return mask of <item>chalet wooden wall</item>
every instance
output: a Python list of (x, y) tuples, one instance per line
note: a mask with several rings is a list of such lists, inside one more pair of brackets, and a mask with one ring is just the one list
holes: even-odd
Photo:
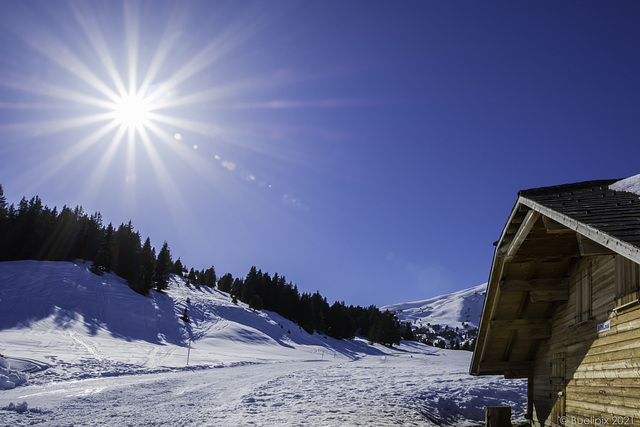
[[(569, 301), (557, 307), (552, 319), (552, 336), (536, 353), (530, 393), (534, 425), (594, 425), (599, 420), (608, 420), (608, 425), (640, 425), (640, 305), (630, 305), (619, 311), (613, 310), (623, 302), (628, 303), (629, 297), (616, 301), (621, 265), (631, 262), (617, 255), (582, 257), (571, 269)], [(584, 305), (584, 296), (578, 288), (584, 284), (585, 273), (589, 275), (591, 287), (591, 310), (588, 316), (577, 316), (577, 305)], [(597, 333), (597, 325), (610, 320), (610, 331)], [(568, 417), (560, 421), (562, 415)], [(558, 423), (567, 420), (565, 424)]]

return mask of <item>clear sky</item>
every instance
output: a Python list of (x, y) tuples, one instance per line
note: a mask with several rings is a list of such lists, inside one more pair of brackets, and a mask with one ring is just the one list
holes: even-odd
[(475, 1), (230, 1), (154, 2), (86, 2), (42, 1), (0, 2), (0, 180), (9, 203), (39, 195), (48, 206), (82, 205), (88, 213), (100, 211), (106, 224), (130, 221), (158, 250), (165, 239), (186, 266), (201, 269), (214, 265), (218, 274), (246, 275), (252, 265), (270, 273), (278, 272), (307, 292), (319, 291), (331, 301), (376, 306), (428, 298), (486, 282), (494, 247), (520, 189), (595, 179), (622, 178), (640, 173), (640, 1), (479, 2)]

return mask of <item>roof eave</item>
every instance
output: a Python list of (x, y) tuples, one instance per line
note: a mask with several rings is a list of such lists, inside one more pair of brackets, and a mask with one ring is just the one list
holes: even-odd
[[(479, 326), (479, 333), (472, 356), (469, 373), (474, 376), (483, 375), (489, 375), (480, 372), (479, 363), (484, 354), (484, 346), (486, 341), (489, 322), (491, 315), (486, 313), (494, 308), (498, 286), (491, 284), (500, 278), (504, 264), (504, 255), (501, 250), (508, 226), (511, 224), (515, 216), (519, 212), (521, 205), (519, 198), (513, 207), (508, 219), (504, 226), (494, 252), (488, 283)], [(496, 277), (496, 270), (500, 271)]]

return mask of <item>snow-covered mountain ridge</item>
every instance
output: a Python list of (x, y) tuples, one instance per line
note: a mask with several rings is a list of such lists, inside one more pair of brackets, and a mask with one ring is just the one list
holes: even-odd
[(487, 284), (486, 283), (471, 288), (440, 296), (420, 301), (383, 306), (380, 310), (388, 310), (395, 313), (400, 321), (410, 323), (418, 339), (423, 340), (431, 345), (436, 345), (440, 344), (449, 347), (470, 349), (476, 335), (481, 316)]
[(487, 284), (485, 283), (480, 285), (452, 293), (424, 300), (412, 302), (389, 305), (382, 307), (381, 310), (388, 310), (396, 313), (399, 319), (404, 322), (409, 322), (418, 326), (426, 325), (427, 323), (445, 325), (452, 327), (460, 326), (464, 323), (474, 327), (478, 327), (482, 311), (483, 302)]
[[(133, 292), (121, 278), (110, 274), (97, 276), (88, 271), (88, 263), (17, 261), (0, 263), (0, 354), (0, 381), (4, 381), (0, 398), (0, 416), (7, 425), (222, 425), (258, 424), (264, 425), (475, 425), (483, 419), (485, 406), (511, 405), (517, 418), (522, 415), (526, 387), (522, 381), (507, 381), (493, 377), (472, 377), (467, 374), (471, 353), (445, 350), (407, 341), (394, 348), (368, 344), (365, 339), (337, 340), (317, 334), (310, 335), (288, 320), (270, 311), (255, 312), (243, 303), (234, 304), (228, 294), (215, 289), (186, 287), (184, 279), (174, 277), (166, 294), (151, 293), (147, 298)], [(153, 409), (140, 412), (140, 402)], [(190, 322), (181, 320), (186, 307)]]

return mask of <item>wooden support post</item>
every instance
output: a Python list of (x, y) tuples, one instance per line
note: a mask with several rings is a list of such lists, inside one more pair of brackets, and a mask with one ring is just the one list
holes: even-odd
[(533, 415), (533, 410), (534, 388), (534, 382), (533, 375), (529, 375), (527, 383), (527, 408), (525, 418), (532, 421)]
[(486, 427), (512, 427), (511, 418), (511, 408), (508, 406), (499, 406), (497, 407), (486, 407), (485, 418), (485, 423)]

